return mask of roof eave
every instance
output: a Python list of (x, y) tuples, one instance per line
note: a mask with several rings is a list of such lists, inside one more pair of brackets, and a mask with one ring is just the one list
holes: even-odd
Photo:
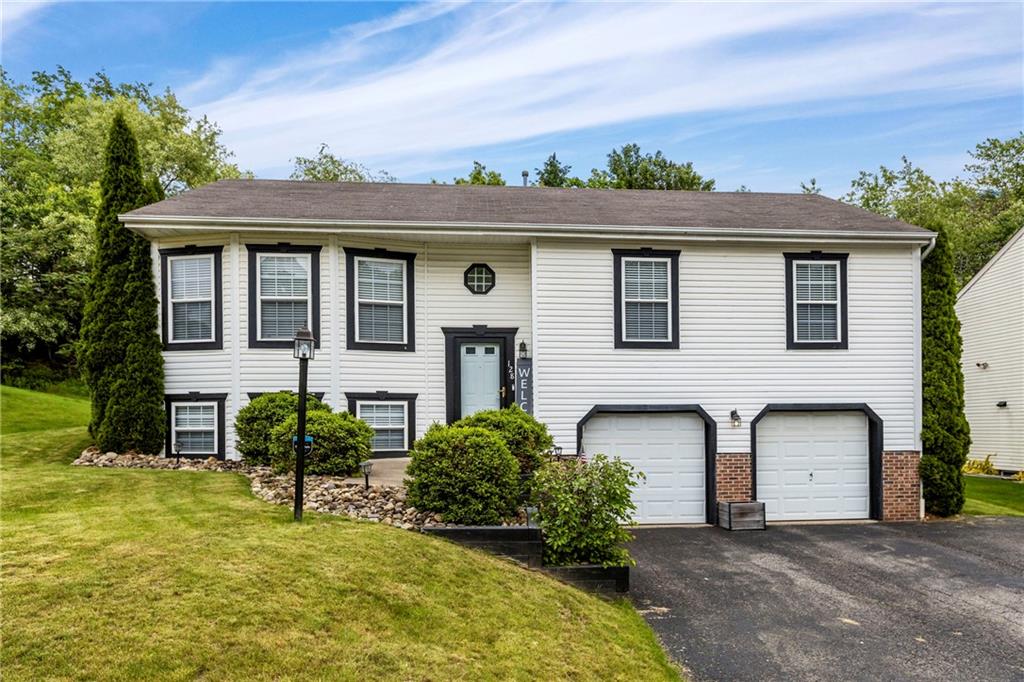
[(701, 226), (615, 225), (508, 223), (483, 223), (392, 221), (364, 221), (229, 217), (142, 215), (130, 213), (119, 215), (119, 219), (132, 229), (177, 229), (186, 228), (198, 231), (208, 231), (243, 228), (248, 231), (308, 231), (341, 233), (370, 230), (379, 230), (397, 234), (408, 232), (416, 234), (485, 234), (499, 231), (504, 235), (527, 236), (577, 236), (581, 234), (605, 236), (637, 236), (744, 238), (768, 239), (793, 237), (824, 239), (900, 241), (915, 243), (928, 243), (935, 233), (922, 229), (916, 232), (898, 231), (777, 229), (755, 228), (717, 228)]

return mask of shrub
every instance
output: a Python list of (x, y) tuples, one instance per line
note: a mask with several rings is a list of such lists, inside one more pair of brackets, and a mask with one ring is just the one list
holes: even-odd
[(421, 510), (440, 513), (446, 522), (473, 525), (495, 525), (515, 513), (518, 488), (518, 465), (502, 438), (495, 433), (479, 427), (443, 426), (435, 424), (414, 445), (407, 474), (412, 478), (406, 481), (409, 503)]
[(1024, 470), (1015, 473), (1011, 478), (1011, 480), (1022, 482), (1024, 482)]
[(522, 474), (531, 474), (544, 463), (544, 455), (553, 445), (553, 440), (548, 432), (547, 427), (517, 405), (513, 405), (507, 408), (496, 410), (485, 410), (459, 420), (455, 425), (469, 427), (482, 427), (497, 433), (504, 441), (511, 453), (519, 463), (519, 469)]
[[(271, 393), (264, 393), (251, 401), (236, 414), (235, 427), (237, 439), (236, 446), (247, 463), (259, 466), (270, 464), (271, 431), (297, 413), (298, 395), (287, 391)], [(330, 411), (330, 407), (310, 394), (307, 398), (307, 410), (310, 414), (315, 411)]]
[(632, 535), (623, 525), (633, 525), (632, 513), (635, 509), (630, 492), (643, 476), (629, 464), (617, 458), (610, 459), (603, 455), (596, 455), (589, 462), (581, 459), (548, 462), (535, 473), (532, 497), (538, 509), (537, 518), (544, 535), (544, 562), (553, 565), (598, 564), (605, 566), (622, 566), (635, 564), (624, 545)]
[(982, 460), (975, 459), (966, 461), (962, 469), (963, 473), (980, 474), (995, 475), (997, 471), (991, 461), (992, 455), (988, 455)]
[(955, 313), (956, 282), (953, 270), (953, 253), (943, 218), (923, 213), (916, 223), (937, 233), (935, 248), (921, 266), (922, 306), (922, 371), (923, 393), (922, 456), (919, 469), (926, 512), (941, 516), (949, 516), (960, 512), (964, 502), (962, 471), (971, 442), (969, 425), (964, 414), (964, 379), (960, 362), (962, 347), (959, 322)]
[[(310, 475), (348, 476), (357, 471), (359, 463), (372, 455), (371, 445), (374, 434), (372, 427), (347, 412), (333, 413), (327, 410), (315, 410), (307, 414), (306, 433), (313, 438), (312, 452), (305, 457), (305, 474)], [(298, 416), (293, 414), (272, 430), (270, 447), (271, 463), (276, 472), (294, 471), (295, 459), (292, 438), (297, 434)]]

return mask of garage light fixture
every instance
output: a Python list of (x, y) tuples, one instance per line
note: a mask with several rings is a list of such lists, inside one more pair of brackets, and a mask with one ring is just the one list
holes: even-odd
[(737, 409), (733, 409), (731, 412), (730, 417), (732, 427), (738, 428), (742, 425), (742, 421)]

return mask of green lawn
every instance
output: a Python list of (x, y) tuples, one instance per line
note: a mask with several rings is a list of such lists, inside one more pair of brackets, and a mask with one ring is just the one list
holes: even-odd
[(89, 441), (82, 425), (88, 413), (85, 401), (2, 387), (2, 482), (3, 615), (0, 660), (5, 680), (52, 678), (75, 679), (289, 679), (398, 680), (679, 679), (648, 627), (628, 603), (603, 601), (511, 564), (418, 534), (338, 517), (310, 514), (301, 526), (290, 522), (290, 511), (252, 498), (245, 478), (232, 474), (69, 467), (68, 463)]
[(966, 500), (962, 513), (972, 515), (987, 515), (1024, 516), (1024, 484), (1006, 480), (965, 476), (966, 488)]

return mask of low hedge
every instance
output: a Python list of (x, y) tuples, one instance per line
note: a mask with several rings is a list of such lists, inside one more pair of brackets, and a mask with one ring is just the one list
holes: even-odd
[[(305, 457), (305, 474), (347, 476), (357, 472), (359, 463), (372, 455), (372, 441), (374, 434), (372, 427), (347, 412), (333, 413), (326, 410), (317, 410), (307, 414), (306, 433), (314, 439), (311, 453)], [(271, 464), (276, 472), (294, 471), (295, 459), (292, 438), (297, 434), (298, 416), (293, 414), (272, 430), (270, 448)]]
[[(236, 437), (236, 448), (247, 463), (258, 466), (270, 465), (271, 431), (290, 417), (297, 414), (298, 398), (297, 394), (286, 391), (281, 392), (265, 393), (253, 399), (238, 412), (235, 421)], [(310, 414), (315, 411), (325, 411), (329, 412), (331, 408), (312, 395), (307, 396), (307, 410)]]
[(408, 502), (418, 509), (441, 514), (445, 522), (472, 525), (494, 525), (515, 514), (519, 483), (517, 462), (500, 436), (484, 428), (434, 424), (414, 445), (407, 473), (411, 478), (406, 481)]
[(455, 426), (482, 427), (497, 433), (504, 441), (511, 453), (517, 459), (521, 474), (531, 474), (545, 462), (544, 455), (553, 447), (553, 440), (548, 432), (547, 426), (514, 404), (507, 408), (481, 411), (457, 421)]
[(580, 459), (548, 462), (536, 472), (533, 484), (533, 500), (538, 509), (537, 520), (544, 534), (544, 562), (551, 565), (596, 564), (606, 566), (626, 566), (635, 564), (624, 544), (633, 537), (623, 525), (633, 525), (632, 513), (636, 508), (631, 499), (631, 489), (643, 477), (631, 465), (617, 458), (610, 459), (603, 455), (597, 455), (589, 461)]

